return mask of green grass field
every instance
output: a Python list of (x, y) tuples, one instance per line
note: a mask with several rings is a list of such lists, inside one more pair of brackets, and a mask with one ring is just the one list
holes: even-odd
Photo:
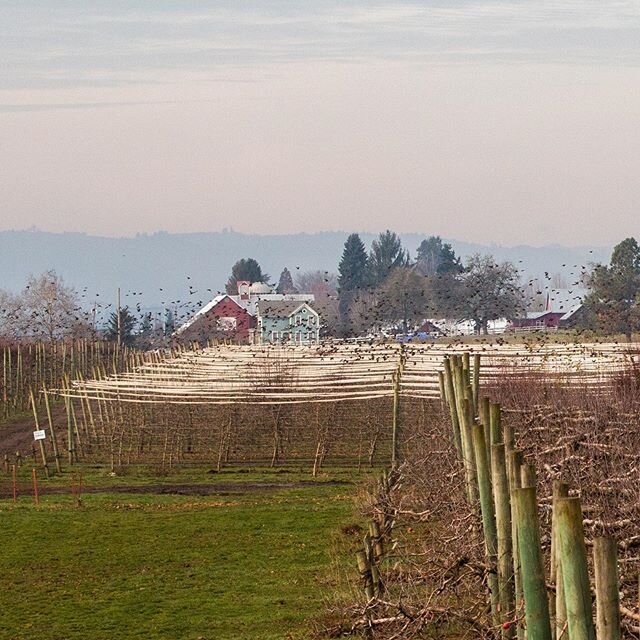
[[(340, 533), (341, 527), (354, 522), (353, 495), (358, 478), (345, 470), (323, 476), (324, 483), (286, 488), (245, 488), (243, 483), (292, 482), (310, 476), (294, 470), (281, 473), (239, 471), (208, 476), (210, 482), (227, 484), (224, 491), (208, 496), (98, 493), (85, 494), (78, 509), (69, 495), (43, 495), (38, 509), (26, 495), (15, 506), (9, 499), (0, 501), (0, 612), (0, 637), (14, 640), (159, 639), (270, 639), (311, 637), (314, 618), (323, 614), (324, 599), (335, 584), (331, 560), (343, 553), (343, 563), (350, 564), (355, 541)], [(126, 477), (129, 483), (207, 482), (204, 471), (190, 470), (180, 476), (159, 479), (143, 473)], [(89, 486), (108, 485), (108, 474), (88, 470), (85, 481)], [(66, 476), (48, 482), (62, 487), (70, 480)], [(124, 481), (119, 476), (112, 479), (115, 485)], [(342, 479), (341, 485), (328, 481)]]

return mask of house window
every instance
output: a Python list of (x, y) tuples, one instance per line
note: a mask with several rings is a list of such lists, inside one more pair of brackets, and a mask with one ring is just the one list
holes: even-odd
[(310, 316), (310, 318), (309, 320), (311, 325), (315, 325), (316, 321), (316, 320), (315, 316)]
[(297, 315), (296, 318), (296, 325), (299, 326), (301, 325), (302, 321), (302, 317), (299, 315)]
[(234, 332), (237, 328), (237, 319), (234, 317), (223, 317), (225, 316), (219, 318), (217, 322), (218, 326), (218, 329), (224, 332)]

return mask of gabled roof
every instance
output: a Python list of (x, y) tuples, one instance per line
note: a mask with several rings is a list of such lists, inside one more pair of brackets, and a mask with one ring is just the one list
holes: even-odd
[(526, 312), (525, 317), (526, 319), (533, 320), (542, 318), (546, 316), (555, 315), (561, 315), (562, 312), (548, 310), (546, 311), (530, 312)]
[(318, 313), (305, 301), (288, 300), (282, 301), (260, 300), (257, 305), (259, 317), (277, 318), (288, 318), (302, 308), (307, 307), (313, 314), (318, 315)]
[(193, 325), (199, 319), (207, 314), (224, 300), (228, 298), (232, 302), (240, 309), (244, 309), (233, 296), (227, 294), (223, 294), (215, 297), (188, 320), (177, 329), (175, 333), (179, 335)]
[(238, 297), (234, 296), (233, 298), (251, 314), (255, 316), (258, 314), (257, 305), (263, 303), (281, 301), (294, 301), (299, 305), (305, 302), (313, 302), (315, 298), (314, 294), (288, 294), (266, 293), (253, 295), (247, 300), (242, 300)]
[(569, 319), (585, 305), (582, 304), (578, 304), (573, 307), (566, 312), (560, 319), (561, 321), (565, 321)]
[(257, 307), (260, 304), (273, 304), (277, 302), (285, 302), (294, 304), (297, 308), (306, 302), (313, 302), (315, 298), (314, 294), (288, 294), (266, 293), (252, 294), (248, 299), (243, 299), (238, 295), (221, 294), (216, 296), (176, 330), (175, 335), (179, 335), (208, 313), (216, 306), (225, 299), (228, 299), (240, 308), (252, 316), (257, 316), (258, 312)]

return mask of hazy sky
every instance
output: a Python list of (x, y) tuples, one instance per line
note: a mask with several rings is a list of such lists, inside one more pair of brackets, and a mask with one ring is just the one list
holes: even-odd
[(190, 2), (136, 1), (0, 0), (0, 229), (31, 227), (119, 235), (156, 231), (205, 231), (232, 227), (238, 231), (268, 233), (346, 229), (416, 231), (464, 240), (504, 243), (612, 244), (640, 231), (640, 1), (474, 1), (368, 2), (319, 0)]

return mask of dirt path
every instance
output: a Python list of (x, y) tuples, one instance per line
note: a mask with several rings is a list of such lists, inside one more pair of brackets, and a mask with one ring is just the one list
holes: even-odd
[[(82, 494), (94, 494), (109, 493), (143, 495), (173, 495), (196, 496), (244, 494), (256, 491), (272, 491), (282, 489), (294, 489), (315, 486), (338, 485), (349, 485), (349, 482), (336, 480), (332, 481), (303, 481), (284, 483), (248, 483), (236, 482), (209, 484), (168, 484), (86, 487), (82, 488)], [(53, 487), (39, 486), (39, 495), (57, 495), (70, 494), (70, 487)], [(12, 490), (5, 482), (0, 487), (0, 498), (12, 498)], [(22, 483), (18, 484), (18, 494), (23, 495), (31, 493), (32, 489), (29, 484)]]
[(12, 417), (4, 422), (0, 422), (0, 457), (6, 454), (15, 455), (16, 451), (20, 451), (23, 456), (31, 454), (33, 440), (34, 420), (32, 416), (24, 416)]

